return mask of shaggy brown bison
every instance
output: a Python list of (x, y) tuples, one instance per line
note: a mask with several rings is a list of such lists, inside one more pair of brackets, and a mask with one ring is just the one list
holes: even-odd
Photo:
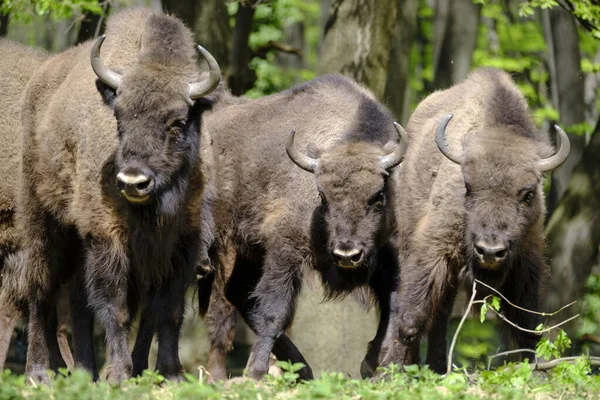
[[(210, 140), (201, 133), (200, 126), (206, 104), (203, 98), (217, 88), (220, 78), (219, 66), (207, 51), (198, 46), (210, 69), (208, 76), (200, 76), (192, 33), (176, 18), (139, 9), (117, 13), (108, 20), (106, 37), (71, 49), (48, 60), (35, 72), (26, 89), (22, 111), (23, 147), (17, 220), (23, 235), (27, 258), (25, 271), (29, 305), (29, 344), (26, 370), (29, 376), (39, 380), (47, 380), (45, 369), (55, 366), (51, 334), (48, 330), (48, 310), (60, 281), (79, 269), (88, 302), (72, 312), (77, 323), (74, 330), (74, 354), (77, 365), (96, 373), (91, 342), (93, 314), (106, 329), (107, 371), (108, 381), (119, 382), (132, 376), (132, 360), (127, 341), (131, 316), (141, 304), (144, 319), (157, 334), (159, 343), (157, 369), (168, 378), (180, 378), (182, 371), (178, 354), (179, 333), (183, 316), (185, 287), (193, 281), (198, 250), (202, 235), (203, 193), (210, 166)], [(134, 352), (147, 352), (145, 342), (137, 342)], [(78, 249), (83, 256), (80, 263), (76, 256)]]
[[(394, 168), (402, 161), (406, 147), (405, 132), (394, 121), (389, 111), (375, 100), (371, 93), (348, 79), (336, 75), (322, 77), (280, 93), (253, 101), (218, 108), (206, 115), (202, 128), (210, 132), (217, 156), (217, 199), (215, 203), (216, 248), (214, 264), (218, 269), (215, 292), (208, 314), (213, 343), (211, 358), (213, 379), (225, 378), (224, 355), (231, 345), (232, 311), (219, 298), (219, 290), (235, 307), (258, 336), (248, 363), (248, 376), (259, 379), (268, 371), (270, 351), (280, 359), (306, 363), (301, 354), (284, 332), (293, 319), (296, 300), (304, 273), (313, 267), (320, 273), (328, 298), (343, 296), (359, 288), (368, 288), (381, 309), (380, 326), (366, 356), (366, 366), (375, 367), (381, 341), (386, 330), (389, 310), (389, 295), (397, 283), (397, 255), (388, 241), (395, 229), (395, 215), (391, 207), (399, 189)], [(304, 380), (313, 377), (309, 367), (300, 372)], [(308, 155), (302, 151), (308, 146)]]
[[(20, 113), (19, 108), (21, 96), (30, 77), (47, 57), (46, 53), (0, 38), (0, 53), (4, 55), (0, 61), (0, 108), (2, 115), (0, 122), (0, 173), (2, 177), (0, 183), (0, 352), (0, 370), (4, 367), (11, 336), (17, 320), (26, 313), (26, 290), (23, 285), (21, 262), (22, 258), (21, 243), (15, 224), (17, 173), (20, 157)], [(66, 334), (69, 312), (65, 302), (68, 292), (63, 290), (60, 297), (62, 301), (59, 307), (58, 321), (54, 318), (56, 314), (52, 311), (52, 319), (57, 331), (57, 341), (62, 355), (68, 367), (72, 369), (72, 358), (68, 344)]]
[[(474, 72), (463, 82), (447, 90), (432, 94), (420, 104), (408, 123), (409, 146), (400, 176), (400, 184), (404, 191), (397, 203), (399, 264), (401, 269), (399, 293), (393, 297), (393, 309), (398, 311), (398, 318), (390, 322), (390, 331), (386, 337), (383, 364), (394, 362), (409, 364), (418, 362), (418, 344), (424, 333), (429, 335), (427, 362), (434, 371), (445, 371), (447, 325), (459, 282), (463, 280), (472, 283), (475, 278), (492, 285), (516, 305), (534, 310), (538, 307), (540, 283), (546, 271), (543, 231), (545, 208), (542, 184), (543, 173), (562, 165), (569, 153), (569, 142), (564, 132), (557, 127), (559, 133), (556, 154), (545, 136), (538, 134), (529, 114), (526, 102), (517, 87), (506, 73), (492, 69), (482, 69)], [(538, 317), (506, 305), (503, 309), (508, 319), (527, 329), (534, 329), (540, 321)], [(514, 329), (511, 334), (521, 348), (534, 348), (537, 340), (536, 336)], [(393, 342), (398, 332), (400, 341)]]

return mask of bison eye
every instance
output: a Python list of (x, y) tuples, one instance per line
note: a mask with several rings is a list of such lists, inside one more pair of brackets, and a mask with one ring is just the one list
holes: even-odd
[(534, 193), (533, 191), (529, 191), (525, 193), (526, 194), (522, 197), (521, 201), (526, 204), (529, 205), (531, 205), (531, 203), (534, 197)]
[(378, 192), (369, 200), (369, 206), (377, 210), (381, 210), (383, 208), (385, 200), (385, 194), (383, 190)]
[(319, 192), (319, 196), (321, 200), (321, 205), (324, 207), (328, 206), (327, 205), (327, 201), (325, 195), (321, 192)]
[(471, 190), (471, 186), (467, 183), (465, 181), (465, 190), (466, 188), (465, 196), (471, 196), (472, 192)]
[(185, 126), (185, 121), (181, 120), (176, 120), (168, 123), (168, 130), (169, 134), (174, 135), (178, 135), (184, 130)]

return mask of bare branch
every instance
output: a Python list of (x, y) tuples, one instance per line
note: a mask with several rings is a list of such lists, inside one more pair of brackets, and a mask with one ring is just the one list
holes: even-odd
[(488, 369), (489, 371), (491, 367), (491, 363), (494, 358), (512, 354), (515, 354), (524, 352), (528, 352), (534, 354), (536, 362), (537, 362), (537, 354), (535, 350), (529, 349), (517, 349), (513, 350), (501, 352), (488, 357), (487, 371)]
[(584, 334), (579, 340), (591, 342), (593, 343), (600, 344), (600, 337), (589, 334)]
[(301, 48), (296, 48), (287, 44), (282, 43), (270, 40), (264, 45), (258, 48), (255, 52), (255, 56), (258, 56), (262, 58), (265, 58), (268, 51), (271, 50), (276, 50), (280, 52), (285, 53), (293, 54), (299, 57), (303, 57), (303, 52)]
[(460, 331), (466, 319), (469, 314), (474, 302), (477, 291), (476, 290), (476, 282), (473, 282), (472, 295), (465, 312), (456, 330), (450, 346), (447, 364), (447, 370), (446, 374), (450, 374), (452, 370), (452, 358), (455, 345)]
[(533, 334), (540, 335), (546, 332), (550, 331), (571, 321), (580, 316), (577, 314), (574, 316), (553, 326), (546, 328), (542, 330), (532, 330), (524, 328), (516, 324), (508, 319), (502, 314), (494, 309), (495, 308), (490, 308), (498, 317), (512, 326), (524, 332), (532, 333)]
[[(531, 364), (531, 369), (535, 371), (543, 371), (551, 369), (559, 365), (560, 363), (565, 362), (573, 363), (580, 359), (580, 356), (574, 356), (572, 357), (567, 357), (555, 359), (547, 362), (543, 362), (539, 363)], [(595, 366), (600, 366), (600, 357), (588, 357), (589, 359), (590, 365)]]
[(474, 281), (479, 284), (480, 284), (498, 294), (502, 299), (515, 308), (519, 309), (526, 312), (543, 316), (553, 316), (557, 314), (576, 303), (578, 301), (574, 301), (562, 307), (558, 310), (551, 313), (541, 312), (536, 311), (527, 309), (519, 306), (513, 303), (504, 296), (504, 295), (494, 288), (479, 280), (475, 279)]

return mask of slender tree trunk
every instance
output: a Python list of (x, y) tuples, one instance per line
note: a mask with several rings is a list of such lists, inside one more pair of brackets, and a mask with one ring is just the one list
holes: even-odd
[(226, 76), (230, 63), (231, 41), (231, 29), (229, 23), (229, 16), (227, 10), (226, 2), (222, 0), (205, 0), (201, 1), (193, 0), (163, 0), (162, 2), (165, 12), (172, 14), (183, 20), (185, 24), (193, 30), (196, 42), (206, 48), (215, 58), (218, 62), (222, 72)]
[[(581, 297), (587, 277), (598, 260), (600, 241), (600, 157), (600, 120), (596, 127), (590, 143), (585, 150), (579, 163), (573, 170), (572, 175), (562, 199), (552, 215), (546, 228), (548, 248), (548, 257), (550, 261), (551, 273), (551, 279), (548, 285), (543, 310), (548, 311), (553, 311)], [(550, 323), (555, 323), (566, 319), (577, 312), (575, 308), (564, 312), (550, 319)]]
[(205, 0), (197, 1), (199, 7), (193, 27), (195, 35), (196, 42), (206, 48), (215, 58), (218, 62), (224, 76), (227, 75), (230, 63), (232, 31), (230, 26), (226, 3), (224, 0)]
[[(292, 48), (302, 50), (304, 55), (305, 46), (304, 33), (304, 22), (296, 22), (286, 27), (284, 31), (285, 44), (290, 46)], [(304, 57), (297, 54), (293, 54), (281, 52), (277, 52), (276, 59), (278, 64), (285, 68), (296, 69), (304, 68)]]
[(444, 89), (466, 78), (470, 70), (473, 53), (476, 47), (481, 9), (481, 5), (474, 4), (473, 0), (436, 0), (436, 13), (434, 21), (434, 87), (438, 89)]
[[(548, 56), (553, 104), (560, 114), (560, 124), (564, 127), (585, 122), (584, 82), (584, 78), (580, 65), (579, 39), (575, 20), (572, 14), (558, 7), (548, 10), (544, 10), (542, 17), (544, 28), (544, 35), (548, 44)], [(548, 208), (550, 214), (555, 209), (567, 187), (573, 169), (580, 161), (585, 145), (585, 136), (570, 134), (571, 152), (566, 162), (552, 174), (552, 183), (550, 193), (548, 197)]]
[(102, 14), (86, 13), (83, 20), (81, 22), (77, 38), (75, 43), (78, 44), (84, 42), (99, 35), (104, 29), (105, 22), (105, 18), (108, 14), (110, 10), (110, 3), (107, 3), (103, 8)]
[(411, 48), (414, 40), (417, 18), (418, 0), (399, 0), (397, 17), (394, 29), (393, 39), (388, 68), (388, 72), (385, 93), (385, 102), (391, 109), (402, 124), (406, 123), (408, 119), (410, 110), (409, 84), (410, 74), (410, 58)]
[(10, 14), (5, 14), (7, 15), (0, 15), (0, 37), (6, 36), (8, 31), (9, 15)]
[(248, 64), (250, 60), (251, 52), (248, 42), (250, 34), (252, 30), (255, 8), (241, 1), (236, 16), (235, 26), (233, 34), (233, 42), (231, 54), (231, 62), (228, 83), (231, 90), (234, 95), (242, 95), (248, 88), (252, 86), (249, 76), (251, 72), (248, 68)]
[(333, 0), (329, 9), (328, 18), (325, 26), (320, 61), (318, 68), (318, 74), (338, 72), (350, 77), (368, 86), (379, 99), (383, 98), (385, 92), (390, 52), (398, 7), (398, 0)]

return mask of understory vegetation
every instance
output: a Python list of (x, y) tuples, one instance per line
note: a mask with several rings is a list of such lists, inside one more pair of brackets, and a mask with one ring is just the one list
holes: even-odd
[(571, 363), (564, 362), (548, 371), (534, 371), (534, 365), (527, 363), (510, 363), (493, 371), (479, 371), (472, 373), (457, 371), (445, 376), (437, 375), (426, 367), (408, 366), (403, 372), (394, 367), (384, 370), (384, 378), (376, 380), (353, 379), (340, 373), (328, 373), (313, 381), (296, 383), (298, 365), (278, 363), (284, 372), (279, 376), (268, 376), (264, 381), (258, 382), (243, 378), (237, 378), (226, 383), (211, 384), (206, 382), (206, 376), (201, 370), (197, 375), (188, 374), (186, 382), (176, 384), (166, 381), (158, 374), (147, 372), (142, 377), (132, 379), (120, 387), (111, 386), (104, 382), (91, 384), (89, 375), (81, 371), (76, 371), (68, 378), (59, 374), (49, 386), (28, 384), (24, 375), (13, 375), (7, 370), (0, 377), (0, 399), (26, 398), (31, 399), (80, 399), (84, 398), (103, 399), (166, 399), (189, 398), (212, 399), (220, 398), (231, 399), (279, 399), (302, 398), (373, 399), (417, 399), (458, 398), (465, 399), (486, 397), (508, 399), (598, 398), (600, 394), (600, 375), (591, 374), (592, 369), (587, 357), (582, 357)]

